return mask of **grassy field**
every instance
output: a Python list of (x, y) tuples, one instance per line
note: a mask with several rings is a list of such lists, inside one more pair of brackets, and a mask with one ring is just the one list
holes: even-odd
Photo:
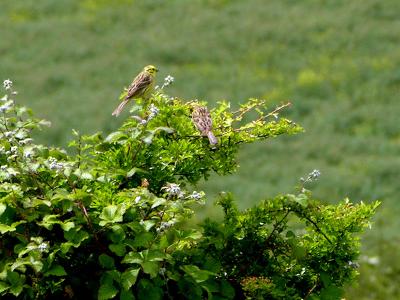
[[(26, 0), (22, 1), (2, 1), (0, 12), (0, 80), (12, 79), (22, 102), (35, 110), (38, 115), (51, 121), (53, 126), (37, 137), (43, 142), (65, 146), (70, 138), (72, 128), (88, 134), (97, 131), (110, 132), (123, 122), (110, 116), (118, 101), (118, 95), (144, 65), (151, 63), (160, 67), (159, 81), (168, 74), (175, 76), (175, 82), (167, 91), (169, 95), (207, 100), (211, 108), (217, 100), (228, 99), (234, 106), (250, 97), (265, 98), (272, 107), (289, 99), (294, 105), (284, 114), (307, 129), (303, 134), (278, 139), (244, 148), (241, 155), (241, 167), (237, 173), (225, 178), (213, 177), (201, 186), (212, 196), (223, 190), (233, 191), (244, 208), (264, 197), (292, 191), (299, 178), (318, 168), (323, 176), (311, 187), (315, 196), (332, 204), (348, 197), (355, 202), (379, 199), (383, 202), (373, 228), (365, 236), (360, 285), (348, 291), (348, 299), (395, 299), (400, 293), (397, 283), (400, 279), (399, 229), (400, 135), (399, 119), (400, 65), (400, 0), (324, 0), (238, 1), (220, 0), (163, 0), (134, 1), (88, 0), (76, 1)], [(212, 214), (214, 210), (210, 206), (206, 214)], [(370, 257), (379, 259), (377, 264)]]

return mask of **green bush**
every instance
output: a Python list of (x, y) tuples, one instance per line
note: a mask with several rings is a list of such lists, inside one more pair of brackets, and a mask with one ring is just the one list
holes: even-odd
[(211, 147), (207, 139), (200, 136), (191, 122), (190, 114), (193, 102), (168, 97), (159, 90), (147, 105), (138, 101), (132, 110), (133, 114), (119, 129), (104, 138), (100, 133), (85, 137), (74, 131), (75, 140), (70, 143), (71, 151), (35, 144), (30, 133), (48, 123), (34, 118), (28, 109), (15, 104), (15, 95), (9, 82), (6, 94), (0, 101), (0, 200), (0, 296), (23, 299), (111, 299), (116, 297), (123, 299), (340, 299), (343, 285), (355, 279), (359, 242), (354, 235), (368, 225), (378, 203), (353, 205), (347, 200), (337, 205), (323, 205), (312, 197), (304, 185), (319, 175), (314, 171), (303, 182), (296, 194), (281, 195), (262, 201), (256, 206), (241, 213), (236, 207), (231, 194), (223, 192), (218, 201), (224, 212), (224, 220), (220, 222), (208, 219), (198, 226), (190, 222), (195, 207), (204, 203), (205, 193), (192, 190), (196, 183), (214, 173), (222, 175), (234, 172), (237, 167), (236, 158), (241, 145), (281, 135), (299, 133), (302, 127), (278, 115), (287, 103), (267, 114), (264, 101), (252, 99), (232, 113), (229, 103), (222, 102), (211, 111), (215, 133), (219, 140), (217, 147)]

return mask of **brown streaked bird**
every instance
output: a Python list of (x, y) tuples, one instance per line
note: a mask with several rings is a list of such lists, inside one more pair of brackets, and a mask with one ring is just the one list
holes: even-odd
[(202, 136), (207, 136), (211, 145), (215, 145), (219, 142), (215, 136), (212, 131), (212, 119), (210, 114), (206, 107), (197, 105), (194, 105), (193, 108), (192, 116), (192, 120), (197, 129), (199, 130)]
[(148, 65), (136, 76), (127, 90), (127, 94), (124, 99), (113, 112), (111, 115), (118, 116), (126, 105), (131, 99), (137, 98), (148, 99), (151, 95), (154, 89), (155, 80), (155, 76), (158, 71), (156, 67), (152, 65)]

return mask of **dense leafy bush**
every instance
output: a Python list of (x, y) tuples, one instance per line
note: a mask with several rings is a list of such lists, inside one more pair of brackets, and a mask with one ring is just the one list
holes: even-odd
[(261, 202), (253, 208), (243, 212), (238, 211), (230, 194), (221, 194), (218, 202), (226, 215), (222, 222), (207, 220), (198, 227), (189, 222), (196, 206), (205, 202), (205, 193), (192, 190), (195, 184), (213, 172), (222, 175), (234, 172), (237, 166), (236, 158), (240, 145), (301, 131), (301, 127), (278, 115), (287, 103), (267, 114), (263, 101), (252, 99), (232, 113), (228, 103), (222, 102), (212, 111), (218, 143), (218, 147), (211, 147), (207, 139), (200, 136), (191, 122), (190, 114), (192, 103), (169, 97), (160, 92), (156, 93), (148, 105), (139, 102), (133, 109), (134, 114), (116, 131), (104, 138), (100, 133), (84, 137), (75, 131), (71, 154), (62, 149), (35, 144), (30, 133), (47, 123), (33, 118), (29, 109), (16, 105), (10, 83), (7, 87), (9, 93), (1, 99), (0, 190), (0, 296), (24, 299), (110, 299), (116, 297), (123, 299), (297, 299), (311, 298), (338, 299), (344, 284), (354, 279), (359, 245), (353, 234), (363, 230), (378, 204), (352, 204), (347, 200), (338, 205), (324, 205), (313, 199), (303, 185), (318, 174), (314, 171), (303, 183), (297, 194), (281, 195)]

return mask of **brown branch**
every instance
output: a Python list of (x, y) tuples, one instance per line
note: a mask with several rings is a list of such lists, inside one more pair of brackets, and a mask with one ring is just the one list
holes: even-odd
[(267, 245), (269, 241), (272, 237), (272, 236), (277, 229), (280, 224), (286, 219), (290, 212), (290, 210), (288, 210), (284, 216), (279, 222), (275, 223), (273, 230), (271, 232), (267, 238), (265, 242), (266, 242)]
[(331, 241), (328, 237), (319, 227), (316, 222), (313, 221), (310, 217), (303, 215), (301, 216), (303, 217), (308, 221), (313, 224), (317, 231), (318, 232), (322, 234), (329, 243), (333, 245), (332, 241)]

